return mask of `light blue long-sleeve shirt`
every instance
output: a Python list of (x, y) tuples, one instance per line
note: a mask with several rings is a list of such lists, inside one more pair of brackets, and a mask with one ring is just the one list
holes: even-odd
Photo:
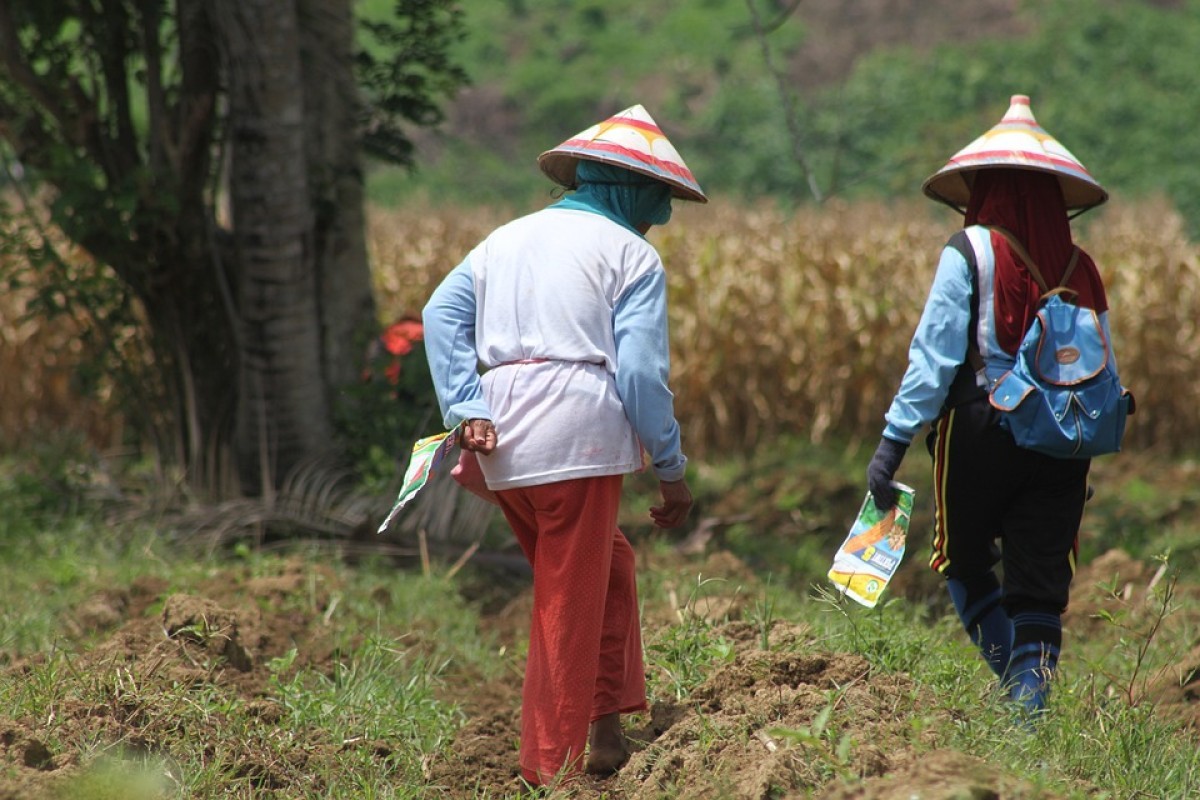
[(971, 313), (971, 290), (973, 281), (966, 261), (957, 249), (947, 246), (942, 252), (932, 285), (922, 314), (908, 351), (909, 362), (898, 391), (885, 416), (887, 422), (882, 435), (908, 445), (923, 426), (936, 418), (945, 401), (957, 371), (966, 359)]
[(423, 311), (425, 348), (435, 390), (446, 429), (451, 430), (467, 419), (493, 419), (482, 394), (475, 340), (476, 296), (468, 258), (452, 270), (435, 290)]
[[(978, 317), (974, 339), (984, 363), (984, 376), (977, 376), (977, 383), (986, 390), (1015, 364), (1015, 357), (1001, 348), (996, 335), (994, 290), (995, 258), (989, 230), (980, 226), (971, 226), (964, 230), (974, 251), (976, 263), (975, 273), (962, 253), (954, 246), (944, 247), (926, 303), (909, 348), (909, 361), (898, 391), (886, 414), (885, 437), (909, 444), (921, 429), (940, 414), (958, 370), (965, 361), (971, 333), (972, 288), (978, 286)], [(1107, 310), (1098, 315), (1104, 333), (1111, 344), (1108, 315)]]

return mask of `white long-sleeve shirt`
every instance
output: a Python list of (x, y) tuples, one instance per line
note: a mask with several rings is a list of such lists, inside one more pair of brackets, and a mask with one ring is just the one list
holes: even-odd
[(424, 311), (426, 349), (437, 396), (448, 430), (468, 418), (492, 419), (499, 439), (495, 453), (479, 459), (489, 489), (505, 489), (584, 477), (627, 473), (643, 468), (642, 447), (649, 453), (651, 466), (660, 480), (679, 480), (686, 466), (668, 384), (669, 364), (665, 271), (656, 250), (642, 237), (599, 214), (581, 210), (548, 208), (501, 226), (478, 245), (435, 291)]

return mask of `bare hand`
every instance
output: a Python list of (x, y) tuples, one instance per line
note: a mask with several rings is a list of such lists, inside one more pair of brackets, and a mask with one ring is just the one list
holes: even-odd
[(692, 496), (685, 480), (675, 481), (660, 481), (660, 491), (663, 501), (662, 505), (650, 507), (650, 514), (656, 526), (663, 528), (671, 528), (678, 527), (686, 520), (693, 502)]
[(462, 427), (459, 437), (459, 444), (464, 450), (476, 452), (483, 455), (487, 455), (493, 452), (497, 443), (497, 433), (492, 421), (484, 419), (472, 419), (465, 422)]

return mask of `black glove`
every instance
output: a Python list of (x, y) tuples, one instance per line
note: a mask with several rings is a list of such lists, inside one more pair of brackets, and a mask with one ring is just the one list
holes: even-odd
[(891, 508), (896, 504), (896, 491), (891, 482), (907, 450), (908, 445), (883, 436), (874, 454), (867, 469), (868, 486), (877, 508), (883, 512)]

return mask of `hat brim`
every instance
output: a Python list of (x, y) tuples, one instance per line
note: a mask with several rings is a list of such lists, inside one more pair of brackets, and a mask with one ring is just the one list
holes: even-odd
[(554, 149), (542, 153), (538, 158), (538, 164), (544, 174), (557, 184), (572, 190), (577, 188), (576, 168), (580, 159), (621, 167), (666, 184), (671, 188), (672, 196), (679, 199), (701, 203), (707, 203), (708, 199), (701, 190), (656, 169), (643, 165), (626, 153), (612, 153), (596, 152), (591, 150), (584, 152), (566, 152), (560, 149)]
[(1053, 175), (1057, 178), (1062, 189), (1066, 208), (1079, 214), (1103, 204), (1108, 200), (1108, 192), (1097, 184), (1080, 179), (1057, 169), (1051, 169), (1034, 164), (1024, 164), (1009, 162), (1000, 162), (991, 164), (976, 164), (942, 170), (927, 179), (922, 186), (923, 193), (930, 198), (950, 206), (960, 212), (964, 212), (970, 200), (971, 188), (971, 176), (977, 171), (987, 169), (1019, 169), (1041, 172)]

